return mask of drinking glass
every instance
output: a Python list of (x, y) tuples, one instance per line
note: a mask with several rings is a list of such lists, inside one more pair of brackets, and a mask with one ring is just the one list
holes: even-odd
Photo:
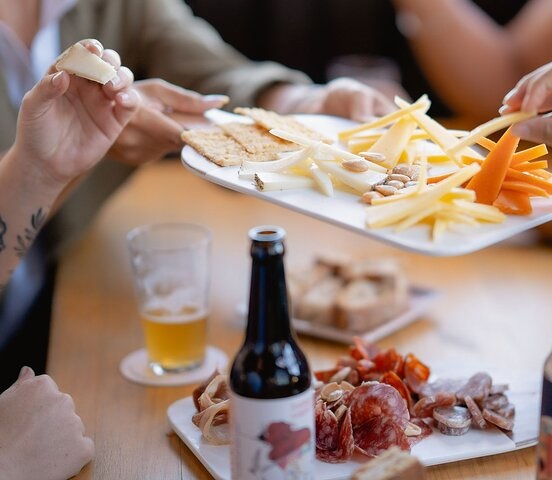
[(156, 375), (181, 372), (196, 368), (203, 362), (206, 350), (207, 320), (209, 312), (209, 280), (211, 232), (200, 225), (181, 223), (162, 223), (140, 226), (130, 231), (127, 236), (127, 243), (130, 253), (133, 270), (133, 276), (138, 305), (139, 316), (142, 322), (149, 365)]

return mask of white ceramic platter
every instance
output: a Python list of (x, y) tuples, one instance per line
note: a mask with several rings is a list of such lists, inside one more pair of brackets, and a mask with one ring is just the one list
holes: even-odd
[[(544, 223), (552, 219), (552, 199), (532, 198), (533, 214), (529, 216), (519, 216), (509, 215), (505, 222), (498, 224), (482, 224), (477, 227), (468, 227), (460, 231), (447, 231), (438, 242), (431, 241), (429, 226), (419, 225), (399, 233), (394, 232), (392, 227), (377, 229), (368, 228), (365, 224), (365, 209), (369, 208), (359, 202), (359, 196), (336, 190), (333, 197), (326, 196), (314, 189), (299, 189), (269, 192), (260, 192), (251, 181), (238, 178), (238, 167), (220, 167), (211, 162), (189, 146), (185, 146), (181, 153), (182, 162), (191, 171), (209, 181), (239, 192), (259, 198), (381, 241), (402, 249), (433, 256), (455, 256), (477, 251)], [(337, 140), (337, 133), (355, 124), (343, 118), (318, 115), (298, 115), (297, 119), (309, 126)], [(214, 122), (243, 121), (243, 117), (223, 112), (211, 112), (209, 116)]]
[[(507, 395), (516, 408), (516, 415), (514, 431), (508, 435), (496, 428), (481, 430), (471, 428), (466, 435), (459, 436), (446, 436), (437, 431), (414, 446), (411, 453), (419, 458), (424, 465), (429, 466), (504, 453), (531, 446), (536, 444), (538, 431), (538, 419), (540, 400), (540, 379), (533, 374), (518, 374), (510, 371), (498, 376), (492, 373), (493, 380), (497, 383), (509, 382), (510, 390)], [(168, 419), (173, 429), (216, 480), (231, 480), (229, 449), (228, 446), (213, 446), (204, 441), (200, 431), (191, 421), (195, 408), (191, 397), (187, 397), (173, 403), (168, 409)], [(359, 466), (359, 462), (351, 461), (340, 464), (331, 464), (316, 460), (314, 479), (320, 480), (345, 480), (350, 478), (352, 474)], [(479, 370), (466, 370), (465, 378)]]

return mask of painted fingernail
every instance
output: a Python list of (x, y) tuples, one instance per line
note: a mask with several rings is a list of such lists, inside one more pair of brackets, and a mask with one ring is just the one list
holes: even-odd
[(121, 80), (118, 74), (111, 79), (111, 85), (115, 87), (121, 84)]
[(203, 100), (207, 102), (219, 102), (225, 104), (229, 102), (229, 97), (225, 95), (211, 94), (212, 95), (207, 95), (203, 96)]
[(53, 86), (56, 88), (60, 85), (64, 73), (63, 71), (59, 71), (52, 77), (51, 81)]

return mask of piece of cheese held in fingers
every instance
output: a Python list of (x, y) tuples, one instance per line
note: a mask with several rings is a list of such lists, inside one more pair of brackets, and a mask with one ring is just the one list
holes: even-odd
[(100, 83), (104, 85), (116, 76), (117, 72), (114, 67), (90, 51), (80, 43), (76, 43), (67, 49), (60, 57), (55, 66), (58, 71), (62, 70), (86, 79)]

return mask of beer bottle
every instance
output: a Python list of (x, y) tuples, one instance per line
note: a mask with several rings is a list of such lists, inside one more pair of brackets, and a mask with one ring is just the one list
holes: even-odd
[(248, 319), (245, 339), (233, 362), (230, 373), (230, 411), (232, 478), (236, 480), (261, 479), (313, 479), (315, 430), (314, 425), (314, 394), (311, 385), (311, 376), (305, 356), (297, 344), (291, 329), (284, 266), (284, 229), (272, 226), (264, 226), (250, 229), (252, 267)]
[(550, 353), (547, 358), (544, 364), (543, 375), (540, 426), (539, 441), (537, 447), (537, 480), (552, 480), (552, 353)]

